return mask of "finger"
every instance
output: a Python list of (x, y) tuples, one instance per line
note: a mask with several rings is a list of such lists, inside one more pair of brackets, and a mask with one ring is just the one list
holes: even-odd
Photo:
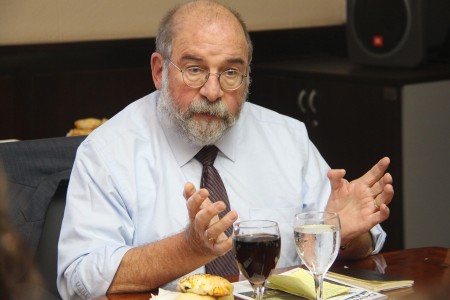
[(188, 211), (189, 217), (191, 221), (194, 220), (197, 214), (200, 210), (202, 205), (209, 195), (208, 191), (205, 189), (201, 189), (197, 191), (196, 191), (187, 199), (186, 204)]
[(389, 217), (390, 211), (388, 207), (386, 205), (382, 204), (379, 209), (369, 216), (367, 217), (367, 221), (365, 225), (368, 231), (369, 230), (375, 226), (382, 223), (383, 222)]
[(390, 210), (387, 205), (381, 203), (379, 211), (376, 214), (376, 219), (377, 217), (376, 223), (379, 224), (383, 222), (388, 218), (390, 214)]
[(218, 201), (213, 203), (198, 213), (197, 218), (203, 222), (206, 220), (208, 221), (207, 228), (213, 230), (214, 236), (218, 236), (221, 232), (225, 231), (229, 227), (230, 227), (237, 218), (237, 213), (233, 211), (228, 212), (221, 220), (218, 215), (226, 209), (226, 204), (222, 201)]
[(386, 184), (383, 189), (383, 190), (375, 199), (380, 206), (383, 204), (388, 205), (392, 201), (394, 194), (394, 190), (392, 185), (390, 184)]
[(209, 228), (207, 228), (204, 232), (205, 237), (208, 241), (212, 241), (214, 243), (217, 238), (218, 237), (215, 237), (209, 233)]
[(380, 159), (377, 164), (376, 164), (366, 173), (360, 178), (361, 180), (371, 187), (383, 177), (390, 163), (390, 159), (387, 157), (383, 157), (385, 158)]
[(377, 210), (372, 214), (368, 217), (367, 222), (368, 222), (367, 225), (371, 228), (383, 222), (388, 218), (390, 214), (390, 210), (387, 205), (383, 204), (381, 204)]
[(387, 185), (392, 185), (393, 180), (391, 175), (389, 173), (385, 173), (382, 178), (375, 183), (372, 187), (371, 190), (372, 195), (375, 197), (382, 193)]
[(381, 204), (385, 204), (388, 205), (391, 201), (393, 197), (394, 193), (392, 182), (393, 182), (392, 177), (389, 173), (386, 173), (379, 182), (376, 186), (378, 186), (377, 190), (378, 189), (382, 190), (376, 194), (375, 195), (375, 200)]
[(343, 179), (346, 173), (347, 172), (343, 169), (331, 169), (328, 173), (327, 175), (330, 181), (332, 191), (340, 188), (344, 183)]
[(234, 211), (230, 211), (221, 219), (214, 223), (209, 225), (207, 229), (208, 237), (210, 239), (214, 238), (217, 241), (222, 241), (226, 239), (227, 239), (227, 237), (224, 232), (237, 220), (238, 216), (236, 212)]
[(212, 245), (213, 251), (213, 253), (217, 255), (223, 255), (225, 254), (233, 248), (232, 239), (232, 237), (231, 236), (220, 242), (216, 242)]
[(196, 189), (194, 185), (192, 183), (188, 182), (184, 185), (183, 194), (184, 198), (187, 200), (195, 193)]
[(200, 208), (201, 209), (206, 208), (208, 206), (212, 204), (211, 200), (208, 198), (207, 198), (201, 203)]
[(393, 182), (393, 178), (391, 174), (389, 173), (385, 173), (385, 175), (383, 177), (383, 183), (386, 184), (392, 184)]
[[(220, 221), (218, 216), (220, 212), (226, 209), (226, 205), (223, 202), (219, 201), (205, 206), (198, 211), (195, 216), (192, 222), (194, 223), (194, 227), (199, 233), (204, 235), (205, 232), (208, 228), (208, 238), (212, 238), (216, 239), (220, 233), (215, 230), (213, 226)], [(208, 240), (205, 237), (204, 240)]]

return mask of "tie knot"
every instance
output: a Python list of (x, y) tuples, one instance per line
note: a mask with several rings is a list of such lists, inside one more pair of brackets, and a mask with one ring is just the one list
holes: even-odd
[(218, 152), (218, 148), (214, 145), (210, 145), (212, 146), (204, 146), (195, 156), (195, 157), (198, 161), (202, 163), (203, 166), (212, 166), (216, 158)]

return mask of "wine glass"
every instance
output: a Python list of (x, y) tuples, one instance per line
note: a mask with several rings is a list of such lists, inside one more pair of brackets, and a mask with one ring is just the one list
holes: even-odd
[(235, 257), (240, 270), (250, 283), (254, 291), (255, 299), (260, 300), (263, 298), (265, 282), (274, 268), (275, 268), (280, 256), (281, 238), (279, 228), (277, 222), (266, 220), (249, 220), (240, 222), (233, 224), (233, 245), (235, 253)]
[(305, 212), (296, 214), (294, 224), (294, 235), (297, 253), (302, 261), (312, 273), (314, 278), (316, 294), (316, 300), (323, 300), (323, 280), (324, 276), (336, 258), (339, 250), (341, 238), (339, 215), (336, 213), (315, 211), (313, 212)]

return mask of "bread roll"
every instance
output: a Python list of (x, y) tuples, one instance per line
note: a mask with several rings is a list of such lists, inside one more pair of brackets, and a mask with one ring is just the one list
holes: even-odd
[(227, 297), (233, 294), (233, 285), (226, 279), (222, 277), (209, 274), (195, 274), (181, 280), (178, 284), (177, 289), (183, 293), (187, 293), (199, 295), (205, 295), (215, 297), (216, 300), (218, 296), (219, 297)]
[(92, 131), (92, 129), (84, 129), (72, 128), (67, 134), (67, 136), (82, 136), (90, 134)]
[(102, 119), (92, 118), (85, 118), (83, 119), (79, 119), (74, 122), (75, 128), (71, 129), (66, 135), (67, 136), (84, 136), (89, 134), (95, 129), (107, 121), (106, 117)]
[(85, 119), (81, 119), (77, 120), (74, 122), (75, 128), (82, 129), (94, 129), (98, 127), (103, 123), (102, 120), (95, 118), (83, 118)]

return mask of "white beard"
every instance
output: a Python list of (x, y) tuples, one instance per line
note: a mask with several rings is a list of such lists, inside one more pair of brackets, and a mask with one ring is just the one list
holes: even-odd
[[(185, 139), (188, 143), (201, 146), (210, 145), (216, 142), (225, 134), (227, 130), (233, 126), (238, 119), (239, 115), (248, 93), (248, 84), (245, 93), (244, 91), (243, 99), (235, 115), (230, 114), (227, 105), (220, 99), (212, 102), (204, 98), (194, 99), (184, 113), (177, 107), (169, 89), (168, 68), (164, 66), (162, 74), (162, 85), (160, 97), (158, 104), (158, 108), (160, 112), (167, 116), (168, 120), (174, 125), (181, 137)], [(202, 120), (194, 119), (193, 114), (206, 114), (217, 117), (209, 120)]]

